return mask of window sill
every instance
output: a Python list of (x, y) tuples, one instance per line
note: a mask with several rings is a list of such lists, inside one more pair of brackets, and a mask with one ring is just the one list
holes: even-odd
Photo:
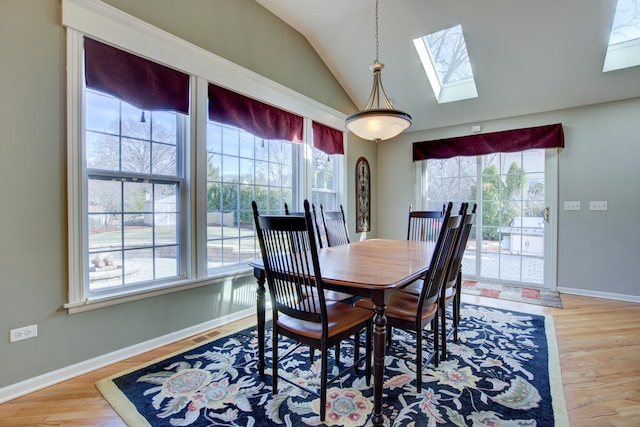
[(63, 306), (68, 312), (68, 314), (74, 314), (110, 306), (134, 301), (177, 292), (239, 279), (251, 276), (253, 275), (253, 269), (247, 265), (243, 264), (232, 270), (226, 270), (218, 276), (209, 277), (195, 280), (183, 280), (178, 282), (174, 282), (161, 287), (156, 286), (144, 289), (137, 289), (133, 291), (123, 292), (113, 292), (104, 295), (88, 297), (83, 301), (70, 301)]

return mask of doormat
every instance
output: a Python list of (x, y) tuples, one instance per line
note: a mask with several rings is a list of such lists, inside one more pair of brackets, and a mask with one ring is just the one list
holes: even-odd
[(462, 284), (462, 294), (500, 299), (530, 304), (559, 308), (563, 308), (562, 301), (558, 292), (542, 289), (487, 283), (465, 280)]

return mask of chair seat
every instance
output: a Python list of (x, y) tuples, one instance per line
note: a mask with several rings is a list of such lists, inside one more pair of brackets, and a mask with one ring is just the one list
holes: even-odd
[[(416, 281), (402, 289), (403, 293), (414, 295), (419, 295), (422, 289), (423, 281)], [(447, 302), (454, 298), (456, 294), (456, 287), (448, 287), (445, 292), (445, 299)]]
[[(327, 301), (326, 305), (328, 324), (328, 336), (331, 337), (337, 335), (362, 323), (373, 317), (372, 311), (338, 302), (332, 301)], [(315, 339), (321, 339), (322, 333), (322, 325), (319, 323), (297, 319), (283, 314), (279, 314), (277, 322), (280, 327), (300, 335)]]
[[(416, 317), (417, 309), (419, 302), (419, 297), (415, 295), (400, 292), (392, 295), (385, 311), (386, 316), (408, 321), (415, 321)], [(422, 318), (423, 320), (431, 318), (437, 309), (437, 304), (435, 303), (422, 309)], [(370, 299), (366, 298), (357, 301), (354, 305), (358, 307), (366, 308), (370, 310), (374, 310), (374, 304)]]
[(448, 302), (454, 298), (457, 292), (457, 291), (456, 287), (450, 287), (446, 289), (445, 294), (445, 301)]
[(353, 297), (353, 295), (351, 294), (346, 293), (337, 291), (328, 290), (324, 290), (325, 299), (331, 301), (342, 301)]
[(423, 280), (418, 280), (405, 287), (401, 290), (401, 292), (414, 295), (420, 295), (422, 288), (423, 284)]

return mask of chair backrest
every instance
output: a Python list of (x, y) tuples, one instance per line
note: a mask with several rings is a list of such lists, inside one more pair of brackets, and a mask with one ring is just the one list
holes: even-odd
[(463, 217), (462, 223), (459, 231), (457, 240), (453, 249), (454, 253), (451, 259), (447, 274), (447, 280), (445, 286), (448, 288), (454, 286), (461, 268), (461, 264), (475, 216), (476, 209), (477, 205), (475, 203), (470, 213), (468, 210), (468, 204), (463, 203), (460, 213)]
[(413, 211), (410, 204), (409, 208), (409, 212), (407, 234), (407, 240), (424, 241), (428, 241), (435, 242), (439, 234), (443, 219), (445, 215), (445, 207), (440, 211)]
[(461, 215), (451, 215), (452, 203), (450, 202), (447, 207), (443, 221), (432, 256), (429, 268), (423, 283), (417, 314), (417, 320), (420, 318), (423, 307), (427, 307), (435, 303), (439, 296), (453, 252), (453, 248), (461, 225), (462, 219)]
[(304, 204), (305, 208), (304, 216), (287, 215), (273, 216), (260, 215), (255, 201), (252, 202), (255, 223), (272, 304), (274, 320), (278, 319), (278, 312), (298, 319), (322, 323), (323, 331), (327, 331), (326, 307), (311, 215), (309, 211), (309, 203), (305, 200)]
[[(311, 205), (312, 210), (310, 211), (314, 227), (314, 231), (316, 242), (318, 248), (323, 248), (323, 242), (321, 237), (320, 228), (317, 220), (316, 209), (314, 204)], [(284, 206), (285, 210), (285, 215), (289, 215), (298, 216), (304, 217), (305, 213), (304, 211), (290, 211), (287, 203), (285, 202)]]
[(340, 211), (324, 211), (323, 205), (320, 205), (322, 219), (328, 247), (349, 244), (350, 242), (345, 217), (342, 205), (340, 205)]

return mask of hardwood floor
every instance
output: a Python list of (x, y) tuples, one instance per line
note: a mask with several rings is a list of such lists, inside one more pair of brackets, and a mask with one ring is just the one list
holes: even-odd
[[(566, 403), (572, 427), (631, 427), (640, 425), (640, 304), (568, 295), (562, 295), (564, 310), (486, 298), (463, 295), (463, 302), (503, 308), (535, 314), (548, 314), (553, 316), (557, 335)], [(98, 380), (193, 345), (205, 340), (256, 323), (253, 316), (143, 354), (4, 403), (0, 405), (0, 426), (76, 426), (123, 427), (124, 423), (93, 385)]]

